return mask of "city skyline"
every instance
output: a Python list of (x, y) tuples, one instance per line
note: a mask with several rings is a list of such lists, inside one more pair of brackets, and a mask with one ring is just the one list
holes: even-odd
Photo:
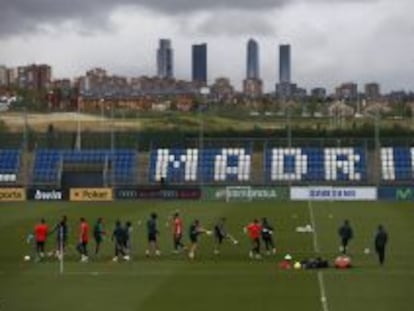
[(19, 1), (4, 0), (0, 18), (0, 63), (10, 67), (34, 63), (47, 63), (54, 67), (54, 76), (58, 78), (75, 77), (92, 67), (105, 67), (111, 72), (126, 76), (155, 75), (154, 55), (160, 36), (173, 39), (174, 55), (174, 76), (179, 79), (191, 80), (191, 45), (197, 42), (208, 42), (209, 65), (208, 72), (209, 84), (218, 76), (227, 76), (239, 90), (246, 73), (245, 44), (249, 38), (255, 38), (260, 46), (261, 77), (266, 91), (273, 90), (276, 81), (275, 70), (278, 65), (275, 50), (279, 44), (290, 43), (294, 50), (294, 61), (292, 65), (292, 75), (296, 84), (309, 88), (323, 86), (332, 89), (344, 81), (354, 81), (359, 84), (377, 80), (384, 91), (414, 88), (414, 39), (411, 34), (414, 24), (409, 12), (414, 11), (414, 2), (407, 0), (388, 1), (384, 0), (325, 1), (289, 0), (277, 1), (259, 0), (253, 4), (246, 1), (228, 1), (225, 5), (217, 1), (184, 3), (180, 0), (172, 0), (167, 2), (138, 0), (125, 0), (118, 2), (87, 0), (68, 3), (60, 0), (38, 2), (25, 0)]

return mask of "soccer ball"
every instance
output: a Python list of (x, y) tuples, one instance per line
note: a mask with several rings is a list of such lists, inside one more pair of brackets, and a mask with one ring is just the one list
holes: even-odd
[(234, 245), (238, 245), (240, 243), (236, 240), (233, 241)]
[(302, 268), (300, 267), (302, 267), (300, 262), (296, 261), (298, 262), (295, 262), (293, 268), (294, 266), (294, 269), (298, 270)]
[(370, 249), (369, 248), (365, 248), (364, 250), (364, 254), (367, 255), (371, 254), (370, 253)]
[(25, 256), (24, 257), (24, 261), (30, 261), (31, 259), (32, 258), (28, 255), (27, 255)]

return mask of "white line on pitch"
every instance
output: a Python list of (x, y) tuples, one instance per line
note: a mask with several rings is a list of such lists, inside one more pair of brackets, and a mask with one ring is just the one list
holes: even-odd
[(310, 217), (311, 225), (313, 229), (313, 241), (314, 251), (317, 253), (321, 252), (320, 251), (318, 242), (318, 238), (316, 228), (316, 224), (313, 209), (311, 200), (308, 200), (308, 208)]
[[(127, 271), (114, 270), (110, 271), (65, 271), (63, 275), (72, 276), (80, 276), (84, 275), (97, 276), (106, 276), (110, 275), (121, 276), (165, 276), (173, 274), (183, 276), (239, 276), (256, 276), (260, 273), (256, 271), (251, 271), (241, 270), (224, 272), (226, 271), (218, 271), (214, 272), (208, 271), (181, 271), (177, 272), (165, 271)], [(329, 275), (354, 276), (379, 276), (382, 278), (386, 275), (392, 277), (414, 277), (414, 270), (394, 269), (392, 270), (364, 271), (362, 272), (357, 270), (341, 271), (332, 270), (320, 271), (314, 274), (322, 273), (322, 282), (324, 282), (324, 276)], [(35, 271), (37, 270), (28, 270), (21, 273), (23, 275), (52, 275), (56, 274), (45, 270)], [(301, 274), (281, 273), (278, 276), (283, 276), (285, 275), (290, 277), (295, 276), (300, 277)], [(313, 273), (313, 271), (303, 271), (307, 273)], [(5, 271), (0, 274), (7, 275)], [(267, 276), (267, 271), (262, 275)]]
[[(316, 223), (313, 210), (312, 201), (308, 199), (308, 208), (310, 217), (311, 225), (313, 229), (313, 242), (314, 250), (317, 254), (318, 253), (320, 252), (316, 227)], [(328, 304), (325, 287), (323, 273), (322, 271), (318, 271), (318, 281), (320, 294), (320, 298), (323, 311), (329, 311)]]
[(324, 311), (328, 311), (328, 305), (325, 288), (323, 274), (323, 272), (319, 271), (318, 274), (318, 280), (321, 296), (321, 301), (322, 307)]

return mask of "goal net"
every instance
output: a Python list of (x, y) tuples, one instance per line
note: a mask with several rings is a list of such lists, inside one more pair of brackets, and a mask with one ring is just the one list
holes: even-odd
[(225, 196), (226, 202), (235, 201), (252, 201), (252, 190), (250, 186), (227, 186)]

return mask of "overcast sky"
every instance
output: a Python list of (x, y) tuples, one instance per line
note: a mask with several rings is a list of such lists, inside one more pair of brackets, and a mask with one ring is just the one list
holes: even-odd
[(175, 74), (177, 78), (190, 79), (191, 67), (191, 44), (208, 42), (209, 81), (220, 75), (230, 77), (234, 85), (239, 88), (246, 71), (246, 43), (249, 38), (254, 37), (260, 43), (261, 75), (267, 90), (272, 90), (278, 77), (278, 44), (289, 42), (292, 46), (292, 80), (305, 87), (327, 86), (329, 90), (341, 82), (354, 81), (361, 84), (377, 80), (386, 92), (391, 89), (414, 89), (414, 0), (175, 0), (0, 0), (0, 63), (11, 67), (31, 63), (47, 63), (52, 64), (55, 78), (80, 76), (88, 69), (98, 66), (106, 68), (113, 74), (132, 76), (156, 74), (155, 52), (159, 38), (172, 38), (175, 57)]

